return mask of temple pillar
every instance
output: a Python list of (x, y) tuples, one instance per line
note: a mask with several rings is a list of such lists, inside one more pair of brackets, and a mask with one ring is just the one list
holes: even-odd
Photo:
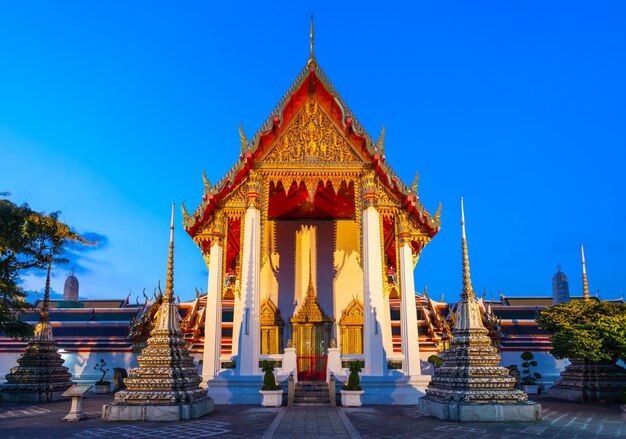
[(224, 220), (222, 215), (218, 213), (214, 221), (213, 231), (210, 249), (209, 257), (205, 259), (209, 273), (205, 312), (204, 350), (203, 355), (202, 378), (203, 386), (207, 386), (207, 383), (217, 375), (221, 366), (220, 362), (221, 346), (221, 305), (222, 289)]
[(261, 248), (260, 205), (261, 185), (259, 177), (251, 171), (248, 179), (247, 206), (244, 225), (244, 236), (242, 253), (241, 296), (242, 306), (240, 310), (240, 320), (237, 369), (240, 375), (255, 375), (259, 373), (260, 333), (260, 268)]
[(404, 357), (402, 365), (402, 369), (405, 375), (413, 377), (421, 374), (421, 370), (419, 350), (419, 341), (413, 271), (413, 257), (410, 245), (410, 237), (408, 229), (407, 217), (401, 217), (398, 224), (399, 252), (400, 259), (399, 264), (399, 268), (401, 291), (401, 326), (402, 350)]
[(375, 206), (378, 194), (374, 175), (370, 174), (363, 179), (363, 202), (362, 225), (364, 289), (364, 326), (363, 337), (365, 362), (364, 375), (381, 376), (386, 374), (387, 364), (387, 357), (383, 345), (383, 331), (390, 332), (390, 328), (386, 327), (382, 321), (384, 314), (383, 287), (380, 222), (380, 216)]

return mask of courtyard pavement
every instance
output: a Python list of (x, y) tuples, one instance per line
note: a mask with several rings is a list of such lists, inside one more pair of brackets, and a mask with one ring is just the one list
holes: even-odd
[(569, 439), (588, 438), (626, 438), (626, 420), (620, 417), (619, 405), (579, 404), (542, 397), (533, 398), (543, 405), (543, 420), (536, 423), (501, 422), (497, 423), (462, 423), (444, 422), (425, 415), (415, 406), (365, 406), (360, 408), (298, 407), (267, 408), (249, 405), (218, 405), (212, 413), (203, 418), (175, 423), (155, 422), (101, 422), (100, 417), (102, 405), (112, 401), (112, 395), (90, 395), (84, 401), (84, 410), (88, 418), (78, 422), (65, 422), (61, 420), (69, 410), (70, 400), (35, 405), (28, 403), (0, 403), (0, 439), (25, 438), (31, 439), (46, 438), (135, 438), (175, 438), (179, 439), (206, 438), (254, 438), (269, 439), (306, 438), (370, 439), (385, 438), (479, 438), (523, 439), (540, 438), (565, 438)]

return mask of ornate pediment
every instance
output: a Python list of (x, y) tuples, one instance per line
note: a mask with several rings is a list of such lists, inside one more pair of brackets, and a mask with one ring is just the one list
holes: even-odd
[(359, 298), (354, 298), (352, 302), (342, 311), (342, 317), (340, 323), (342, 325), (363, 325), (364, 321), (364, 311), (362, 303), (357, 299)]
[(288, 163), (301, 162), (314, 164), (320, 162), (349, 163), (358, 163), (363, 161), (350, 145), (344, 136), (318, 104), (315, 99), (309, 97), (305, 104), (286, 130), (278, 138), (273, 146), (262, 159), (263, 162)]
[(280, 311), (274, 303), (270, 298), (266, 298), (261, 305), (261, 311), (260, 315), (261, 325), (266, 326), (284, 326), (284, 321), (281, 316)]

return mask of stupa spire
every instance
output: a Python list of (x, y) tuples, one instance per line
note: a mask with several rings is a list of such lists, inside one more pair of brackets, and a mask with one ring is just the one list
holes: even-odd
[(199, 417), (213, 410), (213, 400), (208, 397), (206, 389), (198, 388), (201, 380), (195, 367), (193, 358), (189, 354), (179, 323), (180, 315), (173, 295), (174, 259), (174, 203), (172, 203), (169, 250), (165, 294), (158, 311), (158, 320), (147, 341), (147, 346), (137, 358), (139, 366), (130, 370), (129, 377), (125, 379), (126, 389), (116, 392), (114, 403), (104, 405), (102, 419), (108, 421), (171, 420), (175, 421)]
[(6, 375), (6, 383), (0, 385), (0, 398), (6, 401), (33, 402), (40, 402), (60, 399), (62, 393), (72, 385), (71, 376), (67, 367), (63, 366), (64, 361), (58, 351), (58, 346), (54, 340), (49, 316), (50, 298), (51, 257), (48, 261), (44, 297), (40, 318), (34, 330), (34, 335), (29, 341), (24, 352), (17, 361), (18, 365), (12, 368), (10, 373)]
[(50, 292), (51, 270), (51, 262), (49, 259), (47, 266), (47, 272), (45, 286), (43, 303), (41, 317), (41, 323), (49, 323), (49, 314)]
[(307, 63), (307, 67), (312, 68), (310, 67), (315, 67), (317, 64), (315, 56), (314, 47), (314, 23), (313, 14), (311, 14), (310, 25), (310, 53), (309, 58)]
[(581, 250), (582, 264), (582, 272), (583, 292), (584, 300), (586, 301), (590, 300), (589, 293), (587, 275), (586, 270), (586, 266), (584, 250), (584, 246), (581, 242), (580, 246)]
[(441, 354), (442, 364), (436, 368), (429, 385), (425, 390), (426, 396), (420, 399), (419, 404), (422, 411), (443, 420), (470, 421), (536, 420), (540, 419), (540, 406), (527, 400), (527, 394), (514, 388), (516, 380), (509, 374), (509, 370), (499, 365), (501, 357), (482, 321), (482, 313), (471, 284), (465, 226), (463, 199), (461, 197), (461, 212), (463, 267), (463, 290), (454, 315), (455, 323), (451, 332), (450, 347)]
[(173, 285), (174, 275), (174, 220), (175, 216), (174, 211), (175, 207), (175, 203), (172, 203), (171, 219), (170, 232), (170, 238), (167, 269), (165, 291), (165, 301), (169, 302), (173, 300), (173, 291), (174, 283)]
[(473, 288), (471, 284), (469, 260), (465, 227), (465, 221), (464, 210), (463, 197), (460, 198), (461, 212), (462, 243), (462, 258), (463, 280), (463, 290), (461, 295), (461, 299), (473, 299), (475, 295)]

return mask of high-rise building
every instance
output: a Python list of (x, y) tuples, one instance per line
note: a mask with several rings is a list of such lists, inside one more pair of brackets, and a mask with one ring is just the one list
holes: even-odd
[(560, 265), (557, 265), (557, 272), (554, 274), (552, 282), (553, 288), (553, 298), (554, 304), (564, 303), (570, 301), (570, 297), (568, 281), (566, 275), (560, 269)]
[(71, 275), (67, 277), (64, 286), (63, 301), (79, 301), (79, 282), (73, 271), (72, 271)]

